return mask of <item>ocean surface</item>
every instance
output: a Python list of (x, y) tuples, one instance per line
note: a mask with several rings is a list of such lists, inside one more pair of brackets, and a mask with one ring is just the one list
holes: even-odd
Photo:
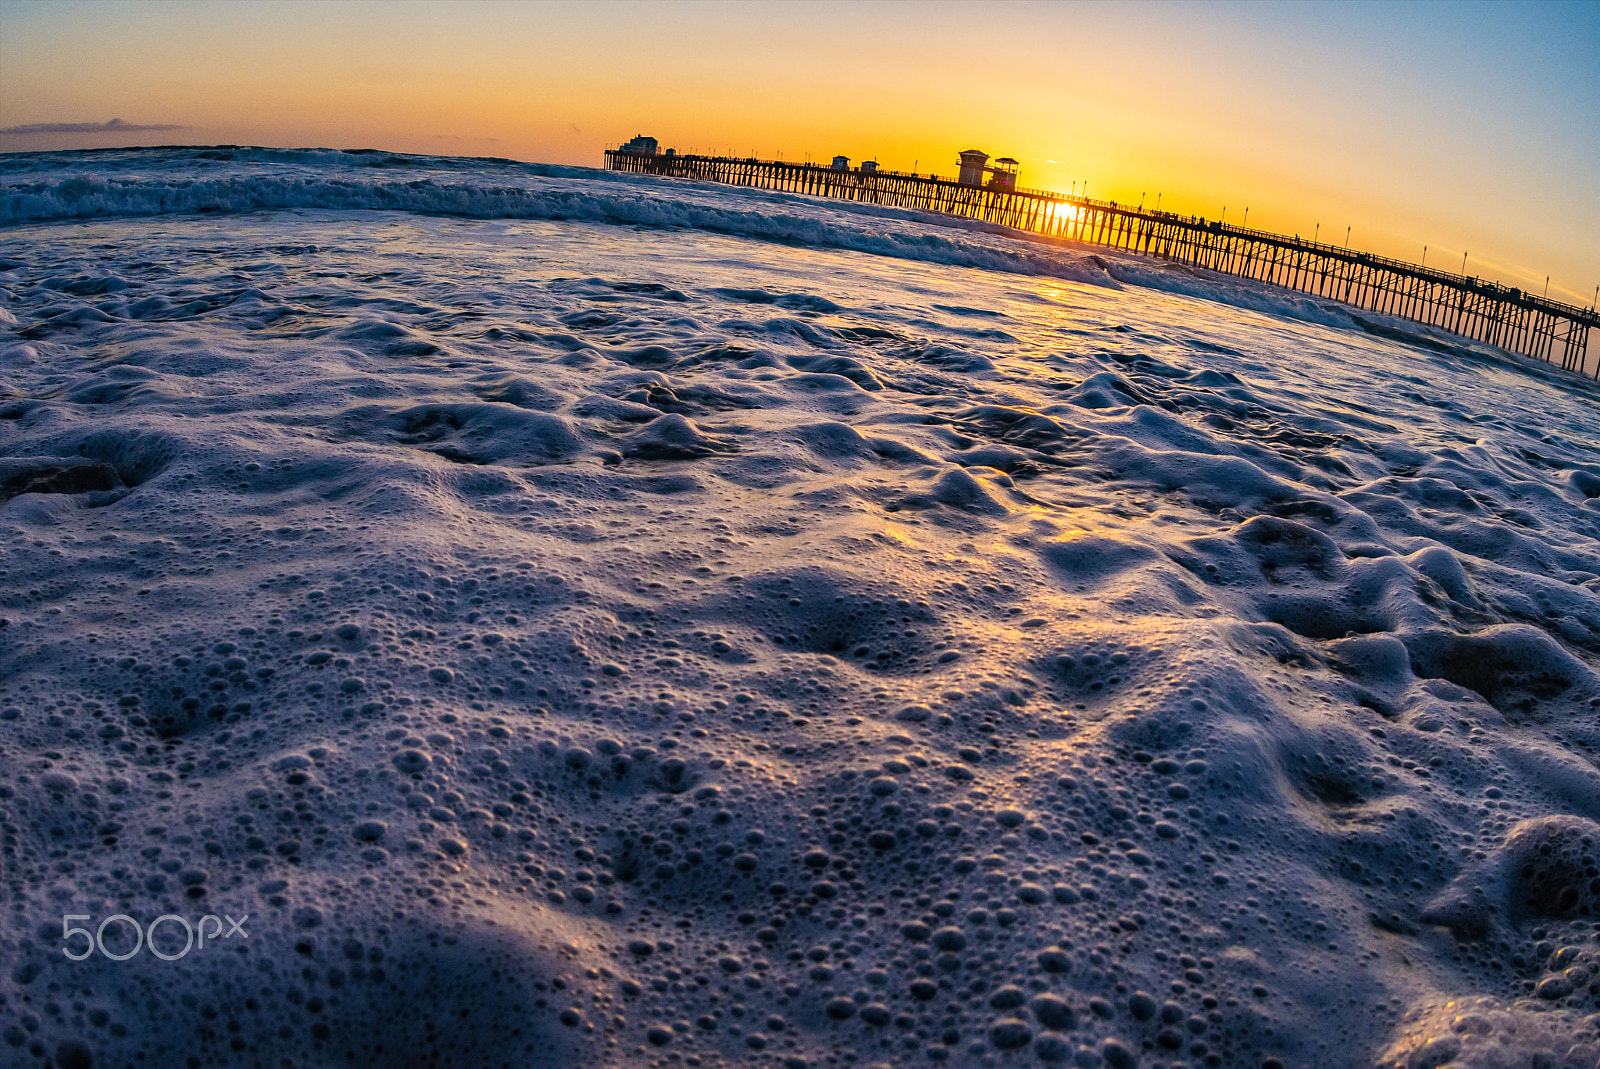
[(558, 1066), (1595, 1067), (1600, 1037), (1600, 393), (1594, 384), (1424, 328), (1239, 280), (926, 214), (562, 167), (379, 153), (218, 148), (0, 155), (0, 1062), (8, 1066)]

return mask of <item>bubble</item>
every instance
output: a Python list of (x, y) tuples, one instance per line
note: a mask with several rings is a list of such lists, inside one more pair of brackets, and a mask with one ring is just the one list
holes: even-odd
[(1034, 1040), (1032, 1047), (1034, 1054), (1042, 1061), (1049, 1063), (1065, 1062), (1072, 1054), (1072, 1046), (1066, 1038), (1050, 1032), (1040, 1033)]
[(1108, 1038), (1102, 1041), (1100, 1048), (1100, 1053), (1106, 1064), (1111, 1069), (1137, 1069), (1138, 1063), (1138, 1057), (1129, 1046), (1119, 1039), (1115, 1038)]
[(1541, 999), (1550, 1000), (1558, 1000), (1564, 998), (1572, 993), (1573, 987), (1571, 980), (1563, 976), (1551, 976), (1540, 981), (1535, 990), (1536, 995)]
[(377, 820), (372, 820), (359, 823), (352, 830), (353, 837), (359, 842), (375, 842), (380, 840), (386, 835), (388, 828), (385, 822)]
[(75, 777), (63, 772), (48, 772), (38, 778), (40, 785), (50, 792), (60, 794), (77, 790), (78, 782)]
[(1029, 1043), (1032, 1038), (1032, 1031), (1025, 1021), (1014, 1018), (1000, 1018), (990, 1024), (988, 1031), (989, 1042), (997, 1049), (1004, 1051), (1018, 1050)]
[(1017, 1008), (1027, 1001), (1027, 997), (1020, 987), (1013, 985), (1003, 985), (992, 992), (989, 999), (989, 1005), (995, 1010), (1008, 1010)]
[(1060, 1031), (1073, 1031), (1076, 1027), (1076, 1014), (1065, 1000), (1056, 995), (1044, 993), (1033, 996), (1029, 1004), (1029, 1008), (1035, 1019), (1045, 1028)]
[(394, 755), (392, 761), (396, 768), (403, 773), (410, 775), (420, 775), (427, 771), (433, 761), (427, 754), (415, 749), (405, 749)]
[(1058, 974), (1067, 972), (1070, 966), (1070, 956), (1058, 946), (1049, 946), (1038, 952), (1036, 956), (1039, 965), (1045, 972)]
[(836, 997), (827, 1001), (824, 1007), (824, 1011), (829, 1018), (835, 1020), (846, 1020), (856, 1013), (856, 1005), (850, 998)]

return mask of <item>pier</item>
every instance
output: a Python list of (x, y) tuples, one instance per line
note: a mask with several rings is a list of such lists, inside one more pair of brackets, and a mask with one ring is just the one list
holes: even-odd
[(945, 178), (881, 170), (870, 164), (855, 168), (737, 158), (607, 150), (606, 166), (613, 170), (720, 183), (958, 215), (1042, 235), (1115, 248), (1292, 289), (1351, 306), (1416, 321), (1600, 379), (1600, 356), (1588, 360), (1588, 332), (1600, 324), (1596, 309), (1566, 305), (1496, 283), (1324, 243), (1185, 216), (1048, 191), (979, 185)]

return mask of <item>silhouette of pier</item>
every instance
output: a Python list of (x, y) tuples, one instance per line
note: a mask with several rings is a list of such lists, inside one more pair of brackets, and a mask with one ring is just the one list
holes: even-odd
[(871, 162), (858, 167), (804, 163), (608, 149), (608, 169), (774, 190), (958, 215), (1038, 234), (1112, 247), (1276, 285), (1364, 309), (1415, 321), (1600, 378), (1600, 356), (1587, 368), (1588, 332), (1600, 324), (1596, 309), (1567, 305), (1493, 282), (1324, 243), (1170, 213), (1000, 183), (987, 186), (932, 176), (880, 170)]

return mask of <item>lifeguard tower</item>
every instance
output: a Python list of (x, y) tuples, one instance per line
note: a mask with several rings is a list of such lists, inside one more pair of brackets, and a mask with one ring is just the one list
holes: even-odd
[(1016, 180), (1019, 167), (1019, 162), (1015, 159), (1008, 157), (1002, 157), (994, 160), (994, 166), (988, 169), (990, 175), (989, 188), (1008, 192), (1014, 191), (1016, 187)]
[(973, 149), (969, 149), (960, 153), (960, 169), (958, 179), (960, 185), (975, 187), (980, 187), (983, 183), (983, 177), (989, 157), (984, 151)]
[[(957, 184), (978, 188), (985, 187), (1008, 192), (1015, 190), (1019, 161), (1009, 157), (996, 158), (993, 166), (988, 165), (989, 156), (981, 150), (969, 149), (960, 153), (960, 169)], [(987, 184), (984, 179), (986, 174), (990, 176)]]

